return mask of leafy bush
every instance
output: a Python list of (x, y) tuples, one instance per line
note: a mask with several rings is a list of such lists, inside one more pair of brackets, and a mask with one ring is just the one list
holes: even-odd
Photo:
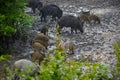
[[(9, 46), (5, 44), (8, 43), (9, 45), (10, 41), (11, 39), (12, 41), (11, 37), (12, 38), (16, 39), (14, 38), (16, 35), (16, 34), (18, 30), (21, 34), (25, 31), (23, 30), (30, 25), (31, 25), (31, 21), (32, 23), (34, 19), (30, 16), (24, 12), (24, 8), (25, 8), (26, 3), (25, 1), (27, 0), (11, 0), (13, 1), (9, 0), (0, 0), (0, 49), (3, 50), (5, 48), (4, 45)], [(2, 52), (1, 50), (0, 52)]]
[(11, 34), (13, 34), (16, 30), (17, 29), (21, 27), (23, 27), (27, 26), (31, 23), (32, 19), (29, 15), (24, 12), (25, 4), (25, 0), (11, 0), (13, 1), (9, 0), (5, 1), (6, 0), (1, 0), (0, 3), (0, 8), (1, 6), (0, 11), (0, 21), (1, 25), (0, 23), (0, 28), (1, 32), (0, 30), (1, 34), (0, 35), (4, 35), (11, 36)]
[[(56, 53), (53, 55), (50, 54), (49, 57), (46, 58), (41, 65), (42, 66), (42, 70), (40, 71), (40, 75), (38, 76), (37, 77), (42, 80), (112, 80), (110, 77), (109, 79), (108, 72), (110, 69), (109, 70), (108, 66), (97, 63), (93, 63), (83, 62), (85, 63), (79, 62), (69, 58), (67, 59), (65, 58), (69, 55), (64, 55), (63, 51), (61, 52), (62, 51), (57, 51), (55, 50)], [(45, 63), (47, 60), (48, 62), (45, 65)]]

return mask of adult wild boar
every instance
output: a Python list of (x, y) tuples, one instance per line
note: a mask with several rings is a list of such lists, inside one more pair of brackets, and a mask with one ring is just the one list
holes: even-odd
[(55, 18), (59, 18), (62, 17), (63, 13), (63, 12), (58, 6), (53, 4), (48, 4), (50, 5), (46, 5), (41, 8), (40, 12), (41, 18), (41, 23), (43, 20), (46, 21), (46, 16), (52, 16), (52, 19), (55, 20), (57, 19)]
[(71, 27), (71, 32), (72, 34), (74, 29), (76, 34), (77, 33), (77, 29), (80, 30), (81, 33), (83, 33), (83, 25), (84, 23), (80, 21), (77, 17), (70, 15), (65, 15), (67, 16), (62, 16), (58, 22), (58, 26), (59, 24), (60, 28), (67, 27)]

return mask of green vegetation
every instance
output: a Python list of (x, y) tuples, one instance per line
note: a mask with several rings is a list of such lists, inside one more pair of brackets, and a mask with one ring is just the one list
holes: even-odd
[(1, 55), (0, 57), (0, 61), (8, 61), (10, 57), (11, 59), (12, 56), (8, 54), (4, 55)]
[(70, 58), (66, 59), (68, 55), (65, 56), (63, 52), (65, 51), (62, 51), (62, 52), (57, 49), (56, 51), (55, 49), (55, 54), (53, 55), (48, 55), (50, 56), (46, 58), (45, 60), (47, 59), (48, 62), (45, 65), (44, 60), (42, 65), (41, 63), (42, 69), (40, 72), (40, 75), (36, 76), (40, 79), (43, 80), (111, 80), (111, 78), (109, 78), (108, 73), (109, 69), (110, 70), (106, 65), (102, 65), (98, 63), (92, 63), (92, 64), (87, 62), (83, 62), (85, 63), (76, 61), (75, 60)]
[[(0, 72), (0, 79), (4, 77), (5, 78), (7, 78), (5, 77), (9, 75), (8, 74), (12, 73), (11, 72), (10, 68), (6, 65), (11, 61), (9, 60), (12, 56), (8, 54), (4, 54), (6, 55), (1, 55), (0, 58), (0, 66), (1, 64), (0, 69), (1, 67)], [(2, 71), (1, 72), (1, 70), (2, 70)], [(9, 77), (10, 77), (11, 76), (9, 76)], [(5, 79), (5, 80), (6, 80), (7, 79)]]
[(118, 43), (113, 46), (113, 47), (115, 50), (115, 54), (117, 62), (116, 65), (116, 69), (114, 71), (114, 77), (115, 79), (119, 78), (120, 80), (120, 42), (118, 42)]
[(24, 12), (25, 4), (26, 6), (25, 0), (0, 0), (0, 53), (4, 53), (4, 49), (7, 48), (8, 48), (8, 46), (10, 43), (10, 41), (14, 41), (13, 39), (19, 35), (16, 36), (16, 34), (19, 32), (22, 36), (22, 32), (24, 37), (25, 27), (28, 27), (31, 23), (33, 20), (33, 18)]

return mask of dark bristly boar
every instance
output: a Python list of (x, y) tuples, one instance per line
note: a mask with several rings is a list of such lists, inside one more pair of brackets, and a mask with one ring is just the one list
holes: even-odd
[(27, 6), (31, 8), (32, 8), (33, 12), (34, 14), (35, 12), (35, 10), (36, 8), (41, 9), (43, 7), (43, 3), (39, 0), (28, 0), (28, 2)]
[(70, 15), (65, 15), (67, 16), (62, 16), (58, 22), (58, 24), (60, 28), (67, 27), (71, 27), (71, 32), (72, 34), (74, 29), (76, 34), (77, 33), (77, 29), (80, 30), (81, 33), (83, 33), (83, 25), (84, 23), (80, 21), (77, 17)]
[(58, 6), (53, 4), (48, 4), (50, 5), (46, 5), (41, 8), (40, 12), (41, 18), (41, 22), (44, 20), (46, 23), (46, 16), (52, 16), (52, 20), (56, 20), (56, 18), (58, 18), (62, 17), (63, 13), (63, 12)]

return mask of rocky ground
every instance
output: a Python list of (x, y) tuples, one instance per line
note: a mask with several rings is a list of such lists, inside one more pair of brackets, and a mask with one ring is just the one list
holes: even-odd
[[(67, 28), (62, 29), (62, 35), (61, 39), (66, 43), (70, 41), (74, 42), (75, 44), (75, 54), (72, 56), (76, 59), (81, 61), (83, 59), (82, 57), (84, 56), (84, 60), (87, 60), (93, 62), (98, 62), (102, 64), (107, 64), (111, 67), (114, 68), (116, 61), (113, 48), (111, 47), (118, 41), (120, 41), (120, 5), (116, 2), (114, 2), (118, 0), (116, 0), (113, 2), (109, 0), (63, 0), (43, 0), (41, 1), (45, 4), (49, 4), (53, 3), (58, 5), (63, 11), (63, 13), (64, 15), (69, 14), (76, 16), (78, 16), (79, 15), (82, 8), (90, 10), (91, 13), (96, 15), (100, 17), (101, 23), (102, 24), (95, 24), (91, 25), (87, 24), (84, 25), (84, 32), (82, 35), (81, 33), (75, 34), (71, 34), (70, 30), (71, 29)], [(52, 30), (55, 26), (55, 22), (49, 22), (48, 20), (48, 23), (40, 22), (40, 17), (37, 12), (36, 14), (29, 14), (36, 18), (36, 22), (33, 24), (31, 28), (25, 30), (29, 31), (28, 32), (28, 36), (27, 43), (23, 43), (23, 42), (19, 40), (17, 41), (16, 42), (13, 47), (14, 47), (13, 53), (14, 57), (11, 60), (10, 65), (16, 60), (23, 58), (29, 58), (29, 56), (33, 51), (31, 44), (37, 34), (40, 33), (40, 28), (47, 24), (50, 27), (48, 36), (53, 37), (55, 37), (53, 32), (52, 31)], [(28, 7), (27, 11), (29, 12), (31, 11)], [(54, 42), (51, 38), (50, 42)], [(50, 45), (49, 47), (51, 47)]]

